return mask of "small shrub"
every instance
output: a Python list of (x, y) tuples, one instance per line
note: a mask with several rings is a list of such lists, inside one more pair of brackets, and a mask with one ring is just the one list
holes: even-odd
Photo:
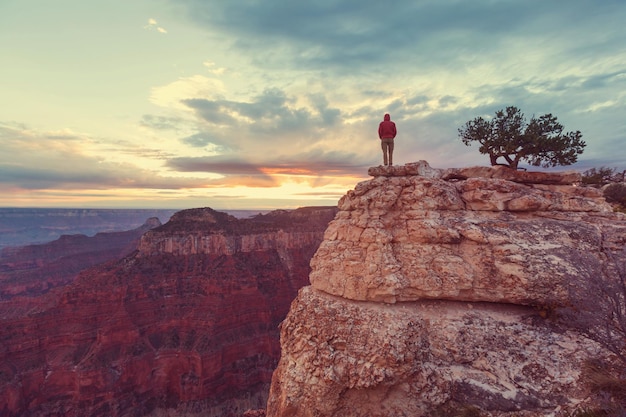
[(626, 381), (623, 377), (624, 373), (623, 365), (619, 362), (611, 364), (598, 359), (590, 359), (586, 361), (582, 370), (581, 379), (587, 385), (591, 392), (594, 406), (587, 406), (574, 411), (567, 417), (626, 417)]
[(606, 184), (620, 182), (624, 182), (625, 178), (626, 170), (621, 172), (617, 171), (617, 168), (612, 168), (603, 166), (599, 168), (592, 168), (587, 170), (582, 173), (582, 183), (589, 186), (600, 187)]
[(626, 183), (616, 183), (607, 185), (603, 189), (603, 194), (607, 202), (618, 205), (622, 208), (626, 207)]
[(597, 392), (602, 391), (610, 394), (621, 403), (626, 401), (626, 381), (619, 376), (625, 371), (598, 360), (588, 360), (584, 365), (582, 376), (589, 385), (593, 392)]

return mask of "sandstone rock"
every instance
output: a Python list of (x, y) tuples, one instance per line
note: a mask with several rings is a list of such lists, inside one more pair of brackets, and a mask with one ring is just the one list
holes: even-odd
[(596, 190), (576, 185), (576, 175), (506, 172), (501, 167), (439, 170), (422, 161), (402, 167), (381, 167), (369, 169), (373, 179), (359, 183), (338, 202), (339, 209), (311, 263), (310, 286), (301, 290), (281, 328), (281, 359), (273, 377), (267, 412), (268, 417), (411, 416), (449, 415), (440, 410), (453, 406), (474, 407), (490, 417), (546, 417), (569, 412), (588, 398), (580, 373), (584, 362), (595, 354), (608, 359), (609, 353), (577, 333), (559, 327), (539, 314), (539, 310), (571, 305), (570, 281), (596, 280), (625, 260), (626, 216), (613, 212)]
[(581, 182), (582, 176), (580, 173), (572, 171), (568, 172), (538, 172), (532, 171), (516, 170), (503, 166), (493, 166), (491, 167), (481, 167), (453, 168), (447, 169), (442, 173), (441, 178), (446, 180), (453, 179), (485, 178), (500, 179), (521, 183), (536, 184), (550, 184), (573, 185)]
[(578, 384), (582, 364), (597, 347), (592, 343), (571, 332), (555, 333), (550, 326), (535, 322), (532, 309), (511, 305), (432, 301), (417, 301), (388, 305), (370, 302), (351, 302), (326, 294), (311, 287), (306, 287), (301, 290), (281, 328), (281, 359), (273, 377), (267, 413), (271, 417), (351, 416), (355, 417), (432, 416), (438, 407), (452, 400), (461, 404), (476, 406), (493, 416), (510, 415), (523, 410), (539, 417), (581, 400), (584, 394)]
[(368, 174), (375, 177), (380, 176), (395, 176), (418, 175), (429, 178), (440, 178), (444, 174), (444, 170), (435, 168), (431, 168), (427, 162), (422, 160), (417, 162), (407, 164), (403, 166), (384, 166), (372, 167), (368, 169)]
[(392, 302), (417, 300), (422, 298), (498, 302), (532, 305), (563, 305), (569, 303), (564, 288), (571, 276), (592, 277), (604, 259), (602, 249), (626, 233), (626, 221), (623, 215), (614, 212), (595, 189), (577, 186), (524, 184), (501, 179), (483, 178), (450, 181), (416, 175), (381, 177), (359, 183), (339, 201), (339, 212), (326, 231), (324, 240), (312, 262), (311, 285), (319, 290), (349, 299)]
[(169, 253), (177, 256), (197, 254), (226, 255), (259, 251), (278, 250), (282, 252), (310, 245), (318, 245), (320, 238), (320, 230), (330, 221), (335, 210), (328, 207), (306, 207), (291, 212), (281, 210), (264, 215), (259, 215), (252, 219), (238, 219), (225, 213), (218, 212), (208, 208), (185, 210), (174, 215), (169, 223), (143, 236), (138, 247), (139, 256), (150, 256), (154, 254)]
[(572, 171), (568, 172), (542, 172), (518, 170), (514, 170), (505, 166), (490, 166), (492, 167), (479, 166), (463, 168), (453, 168), (443, 169), (433, 168), (424, 160), (407, 164), (403, 166), (384, 166), (370, 167), (367, 174), (374, 177), (383, 176), (399, 176), (416, 175), (428, 178), (440, 178), (446, 180), (465, 180), (471, 178), (478, 178), (501, 179), (519, 183), (569, 185), (577, 184), (581, 182), (582, 176), (580, 173)]

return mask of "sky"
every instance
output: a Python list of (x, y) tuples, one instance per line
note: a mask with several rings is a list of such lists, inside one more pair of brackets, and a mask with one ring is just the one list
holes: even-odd
[(369, 179), (367, 168), (383, 164), (377, 128), (385, 113), (390, 113), (398, 128), (393, 163), (397, 165), (423, 160), (437, 168), (489, 165), (489, 157), (460, 141), (457, 130), (474, 117), (492, 117), (497, 110), (516, 105), (528, 117), (552, 113), (567, 131), (581, 131), (587, 146), (576, 164), (558, 170), (580, 170), (596, 167), (626, 168), (626, 3), (622, 0), (386, 0), (302, 0), (0, 0), (0, 207), (141, 208), (287, 209), (315, 205), (333, 205), (359, 182)]

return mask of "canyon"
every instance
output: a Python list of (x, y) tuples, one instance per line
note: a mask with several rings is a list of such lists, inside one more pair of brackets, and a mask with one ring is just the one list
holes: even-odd
[(12, 247), (5, 247), (0, 250), (0, 301), (5, 300), (18, 296), (26, 296), (31, 297), (43, 294), (54, 288), (63, 286), (72, 282), (81, 271), (89, 267), (109, 261), (119, 259), (136, 250), (140, 238), (147, 231), (161, 225), (160, 219), (154, 217), (146, 220), (142, 226), (131, 230), (115, 232), (102, 232), (90, 237), (83, 234), (62, 235), (57, 239), (49, 243)]
[[(599, 190), (580, 186), (580, 175), (573, 172), (560, 173), (515, 171), (505, 167), (431, 168), (425, 160), (401, 166), (373, 167), (368, 171), (373, 178), (359, 183), (338, 202), (339, 212), (327, 228), (324, 239), (311, 262), (310, 285), (301, 288), (281, 328), (281, 358), (273, 377), (267, 409), (267, 417), (381, 416), (467, 416), (514, 417), (569, 416), (576, 411), (616, 405), (624, 413), (624, 380), (615, 384), (617, 391), (594, 392), (587, 377), (591, 364), (603, 364), (605, 370), (622, 365), (626, 347), (624, 328), (626, 273), (626, 216), (612, 211)], [(576, 326), (579, 317), (596, 317), (596, 326), (608, 329), (611, 340), (583, 336), (584, 324)]]
[[(84, 270), (69, 282), (42, 292), (4, 290), (7, 295), (0, 303), (0, 414), (4, 416), (239, 416), (248, 409), (264, 409), (272, 373), (280, 354), (278, 328), (298, 290), (308, 282), (309, 262), (322, 239), (324, 230), (337, 211), (337, 207), (308, 207), (294, 210), (281, 210), (242, 219), (207, 208), (185, 210), (175, 213), (167, 223), (143, 232), (130, 254)], [(24, 250), (41, 251), (40, 247)]]
[(606, 312), (605, 283), (624, 281), (626, 216), (614, 212), (597, 189), (581, 186), (579, 174), (572, 172), (524, 172), (501, 167), (433, 168), (424, 160), (399, 166), (369, 168), (370, 179), (359, 183), (339, 200), (337, 207), (307, 207), (240, 218), (206, 207), (175, 212), (164, 225), (154, 218), (139, 229), (114, 236), (105, 246), (106, 236), (64, 236), (51, 243), (3, 251), (0, 274), (0, 416), (226, 417), (421, 416), (437, 417), (564, 417), (613, 399), (614, 392), (595, 392), (589, 384), (589, 366), (619, 367), (619, 355), (569, 321), (595, 311)]

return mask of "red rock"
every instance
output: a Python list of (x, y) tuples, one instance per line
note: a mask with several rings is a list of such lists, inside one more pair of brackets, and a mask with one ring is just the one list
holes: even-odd
[[(86, 270), (71, 285), (28, 300), (18, 297), (0, 304), (1, 332), (0, 342), (0, 415), (5, 416), (115, 416), (146, 415), (159, 409), (174, 409), (182, 415), (193, 412), (217, 412), (225, 416), (240, 416), (244, 410), (264, 408), (272, 373), (279, 357), (278, 328), (299, 288), (308, 283), (309, 262), (322, 239), (324, 229), (336, 212), (336, 207), (299, 209), (241, 220), (205, 208), (180, 212), (166, 224), (144, 235), (139, 251), (116, 262)], [(232, 245), (228, 251), (190, 251), (185, 235), (201, 241), (224, 241)], [(163, 251), (163, 247), (181, 248), (174, 251)], [(171, 246), (160, 245), (165, 241), (171, 242)]]
[[(622, 317), (626, 232), (626, 215), (614, 212), (597, 191), (572, 184), (575, 175), (531, 175), (502, 168), (435, 170), (423, 161), (403, 167), (380, 167), (370, 170), (371, 180), (360, 182), (338, 201), (339, 209), (311, 263), (310, 285), (301, 289), (281, 327), (281, 358), (273, 377), (266, 415), (273, 417), (361, 417), (470, 415), (543, 417), (576, 414), (575, 410), (599, 408), (613, 393), (591, 391), (584, 375), (591, 359), (609, 365), (624, 348), (618, 317)], [(571, 310), (571, 323), (556, 319), (561, 312)], [(621, 374), (603, 370), (608, 380)], [(591, 339), (575, 329), (592, 333)], [(593, 338), (594, 329), (603, 336)], [(603, 399), (594, 403), (592, 395)], [(576, 321), (581, 313), (586, 320)]]

